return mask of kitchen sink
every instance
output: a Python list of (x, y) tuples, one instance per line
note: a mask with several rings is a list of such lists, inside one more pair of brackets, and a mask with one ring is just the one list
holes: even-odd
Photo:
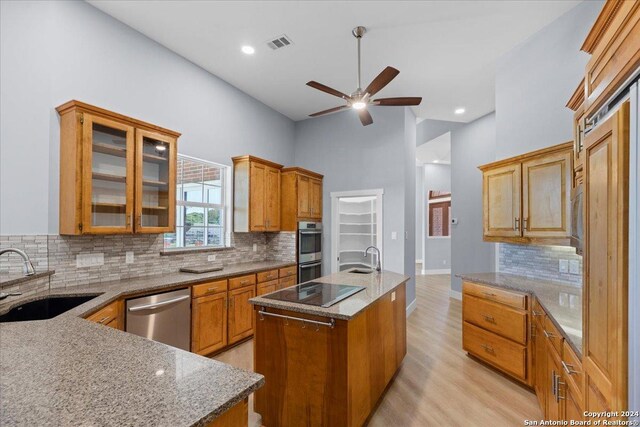
[(0, 322), (13, 322), (39, 320), (51, 319), (98, 296), (98, 293), (93, 295), (79, 296), (52, 296), (42, 299), (25, 303), (21, 305), (14, 307), (8, 312), (0, 316)]
[(370, 269), (362, 269), (356, 268), (347, 272), (350, 272), (348, 273), (363, 274), (370, 274), (374, 272), (374, 270)]

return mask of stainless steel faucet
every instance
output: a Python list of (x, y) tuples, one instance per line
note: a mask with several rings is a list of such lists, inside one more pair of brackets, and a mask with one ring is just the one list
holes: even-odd
[(21, 256), (23, 260), (23, 274), (26, 276), (34, 275), (35, 271), (34, 267), (27, 254), (23, 251), (19, 249), (13, 248), (8, 248), (0, 250), (0, 256), (6, 253), (13, 252)]
[(368, 255), (370, 249), (374, 249), (377, 253), (377, 261), (376, 270), (377, 272), (381, 272), (381, 260), (380, 251), (377, 247), (373, 246), (368, 246), (364, 252), (364, 257), (366, 258)]

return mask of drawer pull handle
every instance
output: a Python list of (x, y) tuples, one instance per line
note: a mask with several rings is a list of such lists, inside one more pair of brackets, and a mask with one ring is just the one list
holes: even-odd
[(535, 310), (532, 310), (533, 317), (534, 316), (541, 316), (544, 314), (541, 312), (539, 312)]
[(486, 321), (490, 323), (495, 323), (495, 321), (494, 317), (484, 314), (482, 314), (482, 316), (485, 320)]
[(487, 292), (485, 290), (484, 295), (491, 297), (497, 297), (497, 295), (495, 293)]
[(563, 361), (561, 361), (561, 363), (566, 373), (570, 375), (580, 373), (577, 371), (573, 370), (573, 365), (568, 364)]
[(206, 290), (209, 292), (217, 290), (217, 288), (213, 287), (209, 288)]
[(111, 316), (108, 316), (104, 317), (97, 322), (97, 323), (102, 324), (104, 324), (110, 317)]
[(244, 285), (250, 282), (248, 280), (244, 280), (239, 283), (242, 285)]
[(490, 346), (485, 344), (482, 344), (483, 349), (487, 352), (492, 354), (496, 354), (495, 353), (494, 349)]
[(549, 332), (544, 329), (543, 328), (543, 332), (546, 338), (552, 339), (556, 337), (555, 336), (554, 334)]

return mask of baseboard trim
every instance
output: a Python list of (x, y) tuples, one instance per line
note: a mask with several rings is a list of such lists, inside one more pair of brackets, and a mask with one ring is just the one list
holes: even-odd
[(447, 274), (451, 274), (451, 269), (435, 269), (427, 270), (423, 269), (422, 272), (423, 275), (436, 275)]
[(417, 302), (415, 298), (406, 308), (406, 317), (408, 318), (416, 308), (417, 306)]
[(458, 300), (462, 300), (462, 296), (461, 292), (455, 291), (451, 289), (450, 288), (449, 295), (450, 293), (450, 298), (453, 298)]
[(421, 259), (417, 259), (416, 262), (416, 264), (423, 264), (423, 260)]

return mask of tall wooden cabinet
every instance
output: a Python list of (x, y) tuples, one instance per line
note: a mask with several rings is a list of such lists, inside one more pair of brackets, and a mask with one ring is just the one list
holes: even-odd
[(175, 204), (177, 152), (177, 141), (179, 133), (77, 101), (70, 101), (58, 107), (61, 131), (60, 148), (60, 234), (72, 235), (89, 234), (159, 233), (175, 231)]
[(289, 167), (282, 169), (282, 230), (289, 231), (293, 231), (297, 230), (297, 221), (322, 221), (323, 175), (298, 167)]
[(280, 215), (281, 193), (281, 165), (253, 156), (246, 155), (232, 158), (234, 166), (234, 232), (253, 232), (276, 231), (281, 231)]
[(627, 352), (628, 236), (629, 103), (625, 102), (614, 114), (585, 136), (584, 162), (585, 196), (584, 297), (584, 356), (583, 363), (585, 370), (585, 411), (618, 411), (626, 409), (627, 397)]
[(570, 197), (572, 177), (572, 150), (573, 142), (569, 142), (489, 164), (480, 167), (483, 173), (483, 206), (484, 240), (523, 243), (568, 245), (571, 219), (570, 210)]

